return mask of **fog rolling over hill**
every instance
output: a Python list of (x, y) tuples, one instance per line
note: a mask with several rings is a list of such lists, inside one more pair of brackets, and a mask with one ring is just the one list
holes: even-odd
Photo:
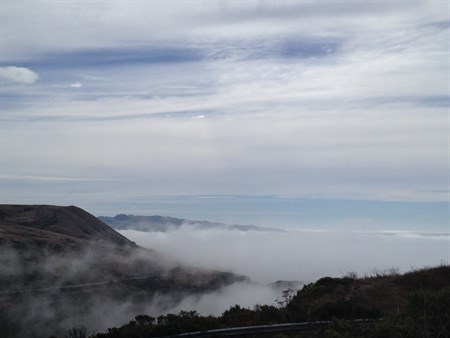
[(119, 214), (114, 217), (98, 216), (101, 221), (118, 230), (133, 230), (149, 232), (166, 232), (188, 228), (192, 228), (195, 230), (211, 230), (215, 229), (220, 230), (257, 231), (266, 232), (283, 232), (284, 230), (277, 228), (261, 227), (253, 225), (223, 224), (223, 223), (183, 219), (157, 215), (149, 216)]
[[(62, 207), (39, 205), (0, 205), (0, 336), (13, 337), (62, 336), (67, 329), (80, 324), (86, 326), (90, 332), (98, 332), (127, 322), (139, 314), (146, 314), (154, 317), (171, 312), (196, 310), (202, 314), (220, 315), (236, 303), (246, 308), (261, 304), (275, 305), (283, 290), (288, 288), (299, 289), (303, 284), (295, 281), (311, 282), (325, 276), (341, 276), (351, 272), (363, 275), (377, 269), (397, 268), (401, 271), (407, 271), (413, 266), (437, 265), (448, 256), (448, 235), (439, 233), (331, 231), (304, 230), (284, 232), (254, 231), (210, 225), (215, 223), (204, 222), (202, 226), (185, 224), (184, 220), (158, 216), (159, 223), (179, 222), (179, 226), (161, 227), (162, 230), (140, 231), (127, 229), (116, 232), (94, 216), (76, 207)], [(142, 219), (141, 216), (119, 216), (123, 218)]]
[(76, 207), (0, 205), (0, 317), (1, 335), (7, 337), (18, 337), (60, 335), (67, 329), (81, 323), (91, 330), (102, 330), (124, 322), (138, 314), (145, 313), (157, 315), (182, 304), (191, 305), (203, 295), (220, 290), (237, 282), (249, 283), (249, 279), (232, 273), (187, 267), (165, 258), (155, 251), (141, 248), (88, 213)]

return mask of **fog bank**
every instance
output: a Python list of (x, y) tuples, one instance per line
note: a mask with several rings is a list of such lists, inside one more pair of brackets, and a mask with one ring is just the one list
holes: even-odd
[(449, 261), (449, 237), (445, 234), (433, 234), (391, 231), (387, 232), (327, 231), (300, 230), (283, 233), (269, 232), (250, 232), (219, 230), (200, 230), (193, 227), (165, 233), (150, 233), (128, 230), (119, 232), (141, 246), (154, 249), (183, 263), (201, 267), (230, 271), (248, 276), (259, 283), (269, 283), (282, 280), (314, 281), (324, 276), (342, 276), (349, 272), (354, 272), (363, 275), (394, 267), (406, 272), (413, 267), (435, 265)]

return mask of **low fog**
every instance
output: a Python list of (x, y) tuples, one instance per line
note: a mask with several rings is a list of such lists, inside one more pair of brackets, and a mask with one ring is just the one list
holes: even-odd
[(4, 335), (14, 337), (47, 337), (51, 335), (62, 336), (66, 331), (75, 326), (83, 325), (91, 332), (102, 332), (111, 327), (123, 325), (139, 314), (145, 314), (155, 317), (169, 313), (177, 313), (182, 310), (195, 310), (202, 314), (220, 315), (223, 311), (236, 304), (247, 307), (252, 307), (256, 304), (276, 304), (276, 299), (281, 296), (282, 288), (270, 287), (253, 283), (244, 278), (230, 276), (230, 280), (222, 280), (222, 286), (209, 284), (208, 280), (226, 278), (221, 274), (183, 266), (152, 251), (103, 246), (88, 246), (74, 251), (58, 252), (42, 249), (17, 250), (7, 246), (0, 246), (0, 321)]
[[(152, 251), (120, 252), (91, 248), (72, 254), (56, 254), (45, 253), (37, 257), (34, 251), (19, 255), (17, 251), (4, 249), (0, 250), (1, 316), (13, 325), (3, 328), (12, 332), (19, 330), (22, 337), (38, 332), (49, 335), (62, 332), (76, 325), (85, 325), (90, 332), (103, 332), (109, 327), (125, 324), (139, 314), (145, 314), (155, 317), (168, 313), (176, 313), (182, 310), (195, 310), (202, 314), (219, 315), (235, 304), (251, 308), (257, 304), (275, 305), (283, 290), (293, 286), (289, 284), (268, 285), (279, 280), (298, 281), (297, 287), (325, 276), (342, 276), (354, 271), (359, 275), (365, 275), (397, 267), (400, 271), (448, 262), (448, 234), (424, 234), (404, 232), (364, 232), (324, 231), (248, 232), (233, 230), (208, 230), (184, 226), (179, 229), (166, 232), (143, 232), (128, 230), (119, 231), (140, 246), (157, 250), (162, 256)], [(206, 288), (201, 292), (195, 291), (195, 285), (200, 278), (195, 276), (191, 278), (184, 274), (194, 273), (195, 269), (184, 270), (178, 275), (182, 293), (172, 292), (160, 293), (155, 283), (163, 277), (161, 286), (170, 287), (173, 268), (180, 265), (229, 271), (250, 277), (252, 282), (241, 280), (218, 289)], [(149, 274), (157, 279), (148, 279)]]
[(379, 232), (294, 230), (286, 232), (250, 232), (219, 230), (203, 230), (193, 227), (183, 227), (179, 230), (168, 232), (142, 232), (130, 230), (123, 230), (119, 232), (142, 247), (152, 248), (172, 258), (194, 266), (230, 271), (248, 276), (254, 281), (265, 284), (281, 280), (292, 280), (310, 282), (325, 276), (341, 276), (353, 271), (362, 276), (393, 268), (403, 271), (425, 266), (436, 265), (449, 261), (449, 239), (447, 234), (403, 232)]

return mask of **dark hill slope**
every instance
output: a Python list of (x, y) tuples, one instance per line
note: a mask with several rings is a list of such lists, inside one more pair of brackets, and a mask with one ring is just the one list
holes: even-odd
[(0, 210), (0, 326), (4, 337), (61, 336), (63, 331), (83, 322), (90, 330), (99, 330), (124, 321), (139, 313), (153, 311), (157, 314), (176, 305), (186, 297), (212, 291), (238, 281), (247, 281), (245, 277), (225, 272), (198, 269), (180, 265), (166, 259), (155, 251), (139, 247), (88, 213), (76, 207), (1, 205)]
[[(308, 338), (350, 338), (433, 337), (450, 337), (450, 266), (439, 266), (409, 272), (402, 275), (391, 273), (385, 273), (365, 278), (339, 278), (325, 277), (305, 286), (292, 297), (290, 292), (285, 292), (283, 306), (278, 308), (266, 305), (258, 306), (253, 309), (243, 308), (237, 305), (227, 310), (219, 317), (206, 317), (187, 311), (163, 316), (152, 322), (148, 316), (141, 316), (118, 328), (112, 328), (106, 333), (94, 335), (98, 338), (159, 337), (173, 336), (178, 333), (186, 333), (181, 336), (204, 337), (214, 337), (231, 335), (245, 331), (238, 337), (285, 337)], [(293, 326), (284, 324), (285, 333), (275, 334), (273, 323), (308, 322), (310, 323), (297, 326), (298, 332), (293, 332)], [(204, 331), (221, 329), (235, 327), (227, 332), (222, 331), (209, 335)], [(262, 330), (253, 326), (266, 325)], [(202, 334), (186, 334), (189, 332), (202, 332)], [(366, 321), (354, 321), (362, 318), (370, 319)], [(245, 330), (237, 329), (245, 326)]]
[(436, 292), (450, 288), (450, 266), (442, 266), (405, 273), (401, 275), (396, 273), (388, 274), (381, 274), (368, 278), (338, 278), (324, 277), (316, 282), (304, 286), (293, 298), (286, 308), (296, 321), (306, 320), (323, 320), (335, 317), (354, 318), (380, 317), (392, 312), (401, 312), (406, 309), (409, 297), (415, 292), (423, 291), (428, 292)]
[[(50, 233), (63, 235), (79, 240), (83, 240), (122, 245), (132, 245), (132, 242), (102, 222), (94, 216), (79, 208), (74, 206), (63, 207), (44, 205), (0, 205), (0, 228), (13, 227), (22, 229), (22, 233), (28, 237), (32, 235), (42, 234), (42, 236), (50, 235)], [(26, 231), (23, 227), (29, 228)]]

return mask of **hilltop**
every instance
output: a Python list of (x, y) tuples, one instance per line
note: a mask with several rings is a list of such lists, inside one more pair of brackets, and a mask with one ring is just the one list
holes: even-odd
[(110, 244), (122, 246), (133, 246), (134, 244), (126, 238), (103, 223), (94, 216), (83, 210), (74, 206), (69, 206), (65, 207), (46, 205), (0, 205), (0, 228), (2, 231), (0, 235), (0, 245), (6, 244), (24, 248), (28, 245), (44, 245), (51, 249), (61, 249), (66, 245), (78, 245), (87, 244), (88, 242), (100, 244)]

